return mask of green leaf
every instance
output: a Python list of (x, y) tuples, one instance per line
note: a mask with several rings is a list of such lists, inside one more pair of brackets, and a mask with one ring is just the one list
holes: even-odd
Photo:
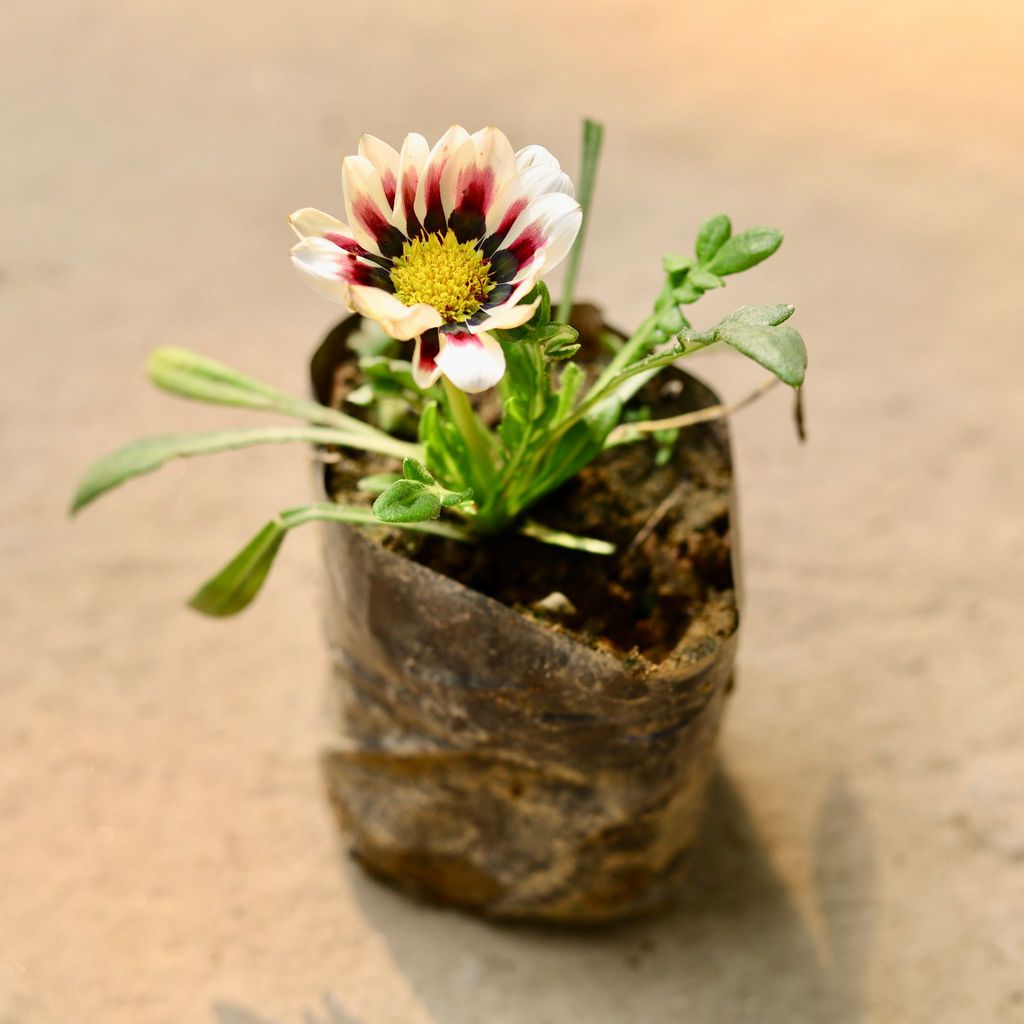
[(161, 347), (151, 353), (147, 366), (149, 378), (159, 388), (181, 397), (215, 404), (279, 412), (316, 423), (349, 427), (354, 430), (366, 431), (372, 429), (355, 418), (320, 404), (291, 396), (215, 361), (179, 347)]
[(700, 227), (696, 240), (695, 250), (698, 261), (706, 265), (730, 237), (732, 228), (730, 219), (725, 214), (715, 216), (709, 219)]
[(657, 322), (658, 328), (668, 334), (674, 334), (680, 332), (684, 326), (684, 319), (681, 313), (676, 306), (671, 306), (663, 311), (660, 315)]
[(717, 333), (717, 328), (710, 331), (703, 332), (692, 328), (686, 328), (679, 332), (679, 338), (687, 348), (702, 347), (712, 344), (718, 340)]
[(789, 326), (760, 326), (734, 322), (727, 322), (719, 325), (717, 332), (718, 337), (774, 374), (785, 383), (793, 387), (798, 387), (803, 383), (807, 362), (806, 348), (800, 334)]
[(430, 400), (422, 411), (419, 424), (419, 440), (426, 453), (425, 460), (439, 480), (449, 487), (456, 488), (465, 486), (466, 476), (466, 468), (465, 463), (468, 458), (461, 436), (456, 429), (441, 418), (438, 403)]
[[(211, 454), (265, 444), (297, 442), (365, 448), (372, 439), (326, 427), (274, 427), (240, 429), (210, 432), (161, 435), (136, 441), (100, 459), (89, 468), (81, 481), (72, 501), (71, 511), (75, 512), (106, 492), (135, 477), (154, 471), (172, 459)], [(395, 440), (396, 454), (405, 446)]]
[(414, 481), (430, 486), (436, 483), (435, 477), (421, 462), (413, 458), (406, 458), (403, 462), (403, 474), (406, 479)]
[[(248, 606), (258, 593), (267, 576), (285, 536), (290, 529), (314, 521), (331, 521), (354, 525), (372, 526), (380, 524), (369, 509), (339, 505), (325, 502), (286, 510), (269, 522), (218, 572), (208, 579), (189, 601), (190, 606), (205, 614), (218, 617), (236, 614)], [(475, 539), (465, 529), (449, 523), (424, 522), (420, 523), (394, 524), (405, 529), (428, 533), (466, 542)]]
[(672, 254), (667, 254), (663, 257), (662, 264), (665, 274), (673, 278), (673, 284), (679, 283), (692, 266), (694, 261), (688, 257), (684, 257)]
[(532, 299), (529, 295), (526, 301), (533, 301), (533, 298), (539, 296), (541, 301), (537, 311), (533, 319), (541, 325), (549, 324), (551, 311), (551, 301), (549, 289), (545, 283), (542, 281), (537, 283), (532, 291), (536, 292)]
[(367, 493), (375, 494), (379, 494), (383, 492), (397, 480), (402, 478), (392, 473), (384, 473), (382, 474), (374, 474), (358, 479), (356, 486), (357, 490)]
[(701, 268), (694, 268), (688, 276), (687, 282), (694, 287), (706, 291), (725, 286), (724, 280), (716, 274)]
[(577, 330), (568, 324), (550, 323), (537, 333), (535, 340), (547, 349), (554, 346), (558, 346), (577, 341), (579, 334)]
[(697, 301), (703, 294), (703, 290), (695, 286), (687, 279), (680, 286), (673, 288), (671, 294), (674, 301), (680, 304), (691, 304)]
[(569, 359), (577, 353), (582, 346), (578, 343), (570, 343), (546, 349), (545, 354), (548, 359), (555, 361), (559, 361)]
[(782, 233), (775, 228), (760, 227), (747, 230), (727, 240), (707, 265), (707, 269), (721, 276), (737, 273), (750, 268), (766, 259), (778, 249), (784, 239)]
[(470, 488), (460, 491), (452, 491), (441, 489), (436, 493), (438, 493), (443, 507), (447, 508), (456, 506), (470, 500), (473, 496), (473, 492)]
[(615, 398), (609, 398), (597, 405), (592, 411), (566, 431), (553, 448), (543, 472), (525, 489), (522, 507), (526, 507), (543, 495), (555, 489), (592, 461), (600, 452), (608, 435), (618, 422), (621, 416), (622, 402)]
[(260, 589), (268, 574), (286, 534), (286, 529), (279, 520), (272, 520), (266, 524), (246, 546), (222, 569), (205, 583), (188, 602), (191, 607), (209, 616), (222, 617), (235, 614), (249, 605)]
[(373, 512), (376, 518), (385, 523), (399, 523), (422, 522), (438, 518), (442, 507), (453, 507), (472, 498), (472, 490), (449, 490), (438, 484), (433, 475), (420, 461), (408, 457), (403, 464), (404, 477), (393, 482), (381, 493), (374, 503)]
[(417, 480), (401, 479), (393, 484), (376, 499), (373, 505), (373, 514), (380, 521), (386, 523), (399, 523), (422, 522), (439, 518), (442, 501), (431, 488)]
[(585, 378), (585, 372), (575, 363), (568, 363), (562, 372), (556, 398), (557, 403), (551, 423), (557, 425), (573, 408)]
[(732, 323), (738, 323), (753, 326), (775, 326), (781, 324), (791, 316), (795, 310), (794, 306), (787, 304), (777, 304), (775, 305), (747, 305), (739, 308), (728, 314), (722, 319), (721, 324)]
[(528, 520), (520, 526), (518, 532), (523, 535), (551, 545), (593, 554), (610, 555), (616, 551), (615, 544), (595, 538), (582, 536), (553, 529), (532, 520)]

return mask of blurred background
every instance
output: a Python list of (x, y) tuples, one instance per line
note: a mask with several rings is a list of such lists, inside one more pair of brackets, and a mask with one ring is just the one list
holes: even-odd
[[(1024, 5), (910, 0), (522, 3), (146, 0), (13, 0), (3, 17), (0, 305), (0, 631), (0, 1023), (102, 1021), (110, 1024), (208, 1020), (218, 999), (285, 1022), (332, 990), (360, 1024), (598, 1024), (1024, 1021), (1024, 505), (1021, 296), (1024, 159)], [(153, 346), (182, 343), (287, 389), (303, 389), (306, 356), (339, 313), (300, 282), (289, 265), (286, 215), (300, 205), (341, 210), (340, 162), (366, 130), (397, 144), (409, 129), (434, 138), (451, 123), (501, 126), (517, 147), (538, 141), (575, 174), (581, 116), (603, 120), (607, 138), (580, 290), (626, 327), (639, 321), (658, 289), (662, 253), (687, 250), (702, 218), (727, 211), (737, 227), (776, 224), (788, 234), (780, 254), (693, 308), (699, 326), (739, 303), (791, 301), (810, 352), (807, 445), (798, 446), (781, 389), (734, 421), (747, 590), (739, 684), (727, 720), (714, 809), (681, 910), (660, 920), (586, 934), (499, 928), (412, 904), (364, 879), (347, 861), (317, 779), (326, 660), (319, 630), (317, 532), (297, 530), (263, 596), (241, 619), (216, 624), (187, 611), (182, 600), (271, 513), (308, 497), (307, 466), (295, 450), (272, 449), (176, 465), (110, 496), (70, 527), (64, 513), (75, 479), (91, 459), (140, 434), (250, 422), (244, 414), (183, 405), (145, 386), (141, 367)], [(696, 366), (729, 399), (761, 378), (741, 359), (711, 355)]]

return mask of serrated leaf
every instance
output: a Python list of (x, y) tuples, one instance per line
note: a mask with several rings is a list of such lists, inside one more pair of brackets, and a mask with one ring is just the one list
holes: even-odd
[(776, 229), (767, 227), (757, 227), (745, 231), (732, 237), (726, 241), (707, 265), (707, 269), (718, 275), (729, 275), (743, 271), (763, 261), (775, 252), (783, 241), (783, 234)]
[(732, 228), (730, 219), (723, 214), (708, 219), (700, 228), (696, 240), (695, 249), (697, 258), (700, 263), (705, 264), (713, 257), (730, 237)]
[(789, 318), (795, 310), (794, 306), (787, 304), (778, 304), (774, 305), (746, 305), (735, 310), (723, 317), (721, 323), (739, 323), (752, 326), (777, 326)]
[(789, 326), (760, 326), (731, 322), (720, 324), (717, 330), (718, 338), (749, 357), (774, 374), (785, 383), (793, 387), (798, 387), (803, 383), (807, 362), (806, 349), (801, 335)]
[(380, 521), (386, 523), (413, 523), (436, 519), (440, 516), (441, 502), (437, 494), (424, 484), (416, 480), (400, 479), (393, 484), (376, 499), (373, 505), (373, 514)]
[(419, 461), (410, 457), (403, 460), (403, 474), (406, 479), (416, 481), (428, 486), (433, 485), (436, 481), (432, 473)]

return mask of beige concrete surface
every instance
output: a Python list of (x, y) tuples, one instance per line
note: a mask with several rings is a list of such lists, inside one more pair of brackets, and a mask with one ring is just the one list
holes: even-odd
[[(1018, 3), (831, 2), (427, 3), (13, 0), (2, 19), (0, 374), (0, 1023), (146, 1024), (209, 1020), (217, 999), (287, 1022), (332, 990), (361, 1024), (919, 1024), (1024, 1021), (1024, 333), (1021, 326), (1024, 8)], [(307, 497), (302, 451), (277, 449), (176, 466), (111, 496), (71, 526), (63, 515), (75, 477), (93, 457), (141, 433), (251, 421), (247, 414), (191, 407), (147, 389), (139, 372), (151, 346), (182, 343), (299, 390), (305, 355), (336, 312), (295, 279), (284, 216), (302, 204), (340, 209), (339, 161), (363, 130), (397, 141), (405, 131), (499, 123), (517, 143), (544, 142), (574, 167), (580, 115), (607, 122), (607, 147), (583, 283), (623, 324), (638, 320), (657, 287), (660, 253), (687, 246), (702, 217), (725, 209), (739, 225), (778, 223), (789, 236), (779, 255), (697, 309), (706, 324), (731, 303), (791, 300), (811, 351), (808, 446), (794, 443), (785, 397), (776, 391), (735, 423), (747, 589), (740, 681), (723, 739), (723, 773), (693, 884), (679, 913), (612, 931), (580, 934), (497, 928), (412, 904), (365, 879), (348, 862), (320, 794), (314, 757), (321, 741), (323, 676), (315, 531), (294, 535), (262, 599), (240, 620), (214, 624), (187, 611), (182, 598), (271, 512)], [(712, 356), (702, 365), (723, 393), (736, 397), (760, 376), (737, 358)]]

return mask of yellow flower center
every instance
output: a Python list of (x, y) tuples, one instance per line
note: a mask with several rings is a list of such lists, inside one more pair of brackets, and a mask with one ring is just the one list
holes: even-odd
[(425, 303), (436, 309), (446, 323), (456, 323), (464, 320), (478, 310), (494, 286), (488, 276), (489, 264), (471, 242), (460, 243), (450, 229), (443, 238), (436, 234), (406, 242), (401, 256), (394, 259), (390, 276), (398, 299), (406, 305)]

